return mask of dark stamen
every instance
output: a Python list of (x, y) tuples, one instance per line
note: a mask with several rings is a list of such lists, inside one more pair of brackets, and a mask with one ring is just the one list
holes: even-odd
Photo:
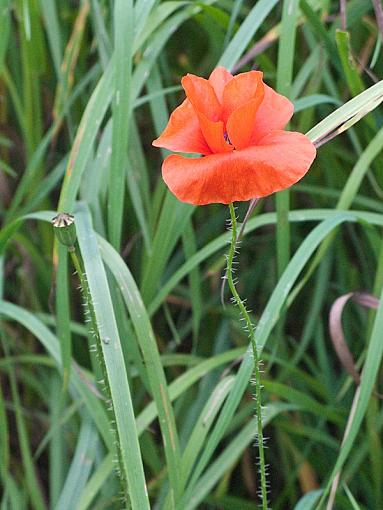
[(226, 142), (230, 145), (232, 145), (232, 144), (226, 131), (224, 133), (224, 138)]

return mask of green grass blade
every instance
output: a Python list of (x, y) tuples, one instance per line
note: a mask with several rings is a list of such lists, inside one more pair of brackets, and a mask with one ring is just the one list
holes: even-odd
[(96, 496), (99, 491), (106, 482), (112, 471), (114, 467), (113, 458), (112, 454), (108, 454), (94, 472), (86, 485), (83, 489), (80, 495), (76, 510), (87, 510)]
[(77, 132), (71, 152), (63, 185), (61, 191), (58, 208), (59, 211), (72, 212), (79, 188), (82, 176), (84, 172), (97, 134), (112, 97), (114, 73), (114, 65), (112, 60), (104, 73), (92, 95), (87, 105)]
[(350, 208), (358, 192), (364, 178), (371, 164), (381, 151), (383, 142), (383, 128), (381, 128), (371, 140), (370, 142), (359, 158), (351, 172), (351, 173), (342, 192), (336, 207), (341, 210)]
[[(149, 255), (151, 252), (151, 242), (148, 223), (147, 220), (140, 188), (138, 182), (142, 177), (142, 168), (139, 167), (139, 172), (135, 166), (131, 158), (127, 164), (128, 169), (126, 179), (128, 190), (138, 222), (140, 226), (145, 245), (146, 250)], [(131, 147), (134, 147), (133, 143)]]
[(76, 508), (83, 490), (93, 466), (98, 438), (96, 431), (90, 420), (85, 419), (82, 424), (73, 459), (60, 497), (55, 507), (55, 510), (66, 510), (70, 508)]
[(233, 38), (230, 42), (219, 60), (217, 66), (223, 66), (230, 70), (239, 59), (254, 35), (270, 12), (278, 2), (278, 0), (259, 0), (246, 17), (240, 26)]
[(53, 0), (40, 0), (40, 6), (45, 23), (45, 27), (47, 32), (47, 36), (51, 52), (51, 54), (58, 82), (61, 78), (61, 67), (63, 51), (62, 48), (62, 34), (61, 34), (56, 2)]
[(133, 509), (149, 508), (149, 504), (133, 408), (122, 350), (105, 270), (102, 261), (88, 211), (84, 205), (79, 204), (76, 214), (76, 224), (79, 245), (84, 263), (85, 272), (91, 295), (100, 336), (115, 416), (123, 467), (125, 471), (124, 475), (128, 483), (131, 502)]
[(284, 0), (283, 5), (280, 36), (278, 50), (278, 62), (276, 80), (276, 87), (278, 92), (290, 98), (291, 94), (293, 74), (293, 68), (295, 47), (296, 33), (296, 28), (299, 9), (299, 0)]
[(110, 240), (113, 246), (119, 249), (121, 241), (124, 205), (126, 166), (127, 162), (127, 153), (131, 107), (130, 103), (132, 79), (132, 51), (134, 32), (134, 13), (132, 0), (116, 0), (114, 7), (114, 62), (115, 68), (114, 81), (113, 102), (111, 159), (110, 164), (108, 196), (108, 231)]
[[(298, 15), (299, 0), (284, 0), (283, 5), (280, 37), (278, 51), (278, 59), (276, 88), (279, 93), (289, 98), (291, 97), (291, 90), (296, 32), (296, 23)], [(277, 225), (276, 233), (277, 259), (278, 276), (282, 274), (290, 258), (290, 226), (288, 220), (288, 214), (290, 206), (290, 190), (284, 190), (276, 195)]]
[(68, 280), (69, 276), (68, 269), (68, 255), (66, 247), (62, 245), (58, 245), (57, 252), (57, 256), (58, 260), (56, 270), (56, 289), (55, 300), (57, 320), (56, 334), (59, 340), (61, 353), (63, 380), (63, 393), (65, 393), (68, 387), (70, 377), (72, 350), (72, 338), (70, 328), (70, 316), (69, 287)]
[(43, 450), (48, 440), (49, 442), (49, 501), (51, 507), (55, 506), (59, 498), (64, 483), (65, 471), (66, 466), (64, 460), (66, 456), (64, 452), (66, 448), (64, 439), (60, 425), (61, 413), (63, 409), (63, 399), (61, 394), (62, 386), (60, 379), (56, 373), (51, 375), (50, 394), (50, 413), (51, 427), (49, 433), (45, 435), (35, 453), (35, 458), (38, 457)]
[(93, 21), (94, 27), (95, 37), (97, 41), (97, 46), (100, 57), (101, 63), (104, 70), (107, 68), (112, 52), (112, 46), (108, 32), (106, 27), (105, 20), (103, 15), (102, 8), (98, 0), (91, 0), (91, 13)]
[(294, 508), (294, 510), (314, 510), (316, 504), (319, 498), (322, 493), (322, 489), (318, 489), (309, 492), (302, 497)]
[[(53, 109), (53, 116), (57, 118), (61, 113), (65, 104), (67, 101), (70, 94), (74, 79), (74, 70), (78, 63), (79, 55), (90, 8), (88, 0), (82, 3), (75, 20), (72, 31), (65, 49), (63, 59), (61, 65), (61, 74), (57, 86)], [(71, 128), (71, 123), (68, 122), (69, 128)]]
[(329, 115), (308, 132), (306, 134), (313, 142), (317, 141), (334, 131), (339, 129), (339, 133), (344, 131), (360, 119), (379, 105), (383, 100), (383, 80), (377, 83), (349, 101)]
[(328, 95), (322, 94), (315, 94), (308, 96), (297, 99), (294, 102), (294, 113), (297, 113), (308, 108), (319, 105), (324, 104), (333, 104), (337, 106), (341, 106), (341, 102), (338, 100)]
[(350, 36), (349, 32), (337, 30), (336, 35), (336, 42), (340, 59), (343, 69), (344, 74), (351, 93), (353, 97), (361, 93), (365, 89), (364, 85), (357, 68), (357, 64), (352, 54), (351, 47)]
[[(148, 39), (161, 25), (170, 15), (180, 8), (189, 4), (189, 2), (183, 1), (166, 1), (161, 3), (152, 10), (146, 20), (144, 25), (139, 21), (139, 25), (137, 29), (134, 44), (134, 53), (141, 48)], [(139, 10), (147, 9), (144, 2), (142, 2), (142, 9)], [(150, 4), (151, 0), (150, 2), (146, 2), (146, 4)]]
[(231, 376), (222, 378), (211, 393), (194, 427), (184, 451), (182, 458), (182, 472), (185, 482), (185, 484), (189, 476), (193, 466), (204, 444), (205, 440), (216, 417), (227, 395), (231, 388), (235, 378)]
[(173, 195), (167, 192), (165, 200), (157, 226), (155, 235), (152, 246), (152, 253), (156, 255), (151, 256), (145, 268), (142, 283), (141, 291), (144, 302), (147, 303), (153, 298), (159, 286), (164, 269), (174, 247), (180, 238), (194, 210), (194, 207), (184, 203), (179, 202)]
[(136, 37), (140, 35), (142, 31), (146, 24), (149, 15), (153, 7), (159, 0), (139, 0), (135, 3), (134, 10), (134, 15), (135, 23), (134, 28)]
[(349, 500), (353, 510), (361, 510), (361, 508), (358, 504), (355, 498), (347, 486), (348, 485), (344, 485), (344, 489), (347, 496)]
[(174, 416), (165, 375), (158, 350), (155, 337), (138, 289), (134, 280), (129, 270), (117, 252), (104, 239), (99, 238), (101, 254), (106, 263), (114, 275), (123, 296), (133, 324), (146, 367), (151, 389), (156, 405), (163, 438), (164, 447), (168, 470), (170, 483), (176, 502), (179, 497), (181, 489), (180, 476), (181, 461), (178, 437)]
[(239, 14), (242, 7), (243, 1), (244, 0), (235, 0), (233, 7), (231, 12), (230, 19), (225, 36), (224, 43), (224, 48), (226, 48), (228, 44), (231, 39), (234, 27)]
[(188, 5), (188, 6), (164, 22), (154, 33), (148, 41), (139, 64), (136, 67), (133, 74), (132, 85), (132, 95), (131, 99), (133, 103), (136, 101), (148, 77), (153, 66), (157, 62), (159, 54), (171, 36), (179, 27), (183, 23), (189, 18), (200, 11), (200, 7), (192, 5), (193, 6)]
[[(201, 275), (198, 267), (189, 273), (190, 290), (190, 294), (192, 306), (192, 321), (194, 345), (195, 346), (198, 339), (198, 335), (202, 313), (201, 283)], [(195, 254), (197, 250), (195, 235), (192, 222), (189, 220), (182, 238), (186, 261), (189, 259)]]
[(254, 440), (255, 432), (255, 425), (253, 421), (251, 421), (236, 435), (234, 440), (230, 444), (218, 458), (209, 468), (205, 474), (196, 485), (191, 496), (188, 500), (185, 500), (185, 510), (194, 510), (202, 502), (204, 498), (219, 480), (225, 472), (227, 470), (233, 465), (246, 447)]

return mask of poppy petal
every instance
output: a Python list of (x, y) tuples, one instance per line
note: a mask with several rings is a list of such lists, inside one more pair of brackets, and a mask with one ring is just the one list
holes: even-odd
[(283, 130), (293, 115), (294, 109), (294, 104), (284, 96), (276, 92), (270, 87), (264, 84), (264, 98), (258, 110), (255, 120), (251, 142), (253, 144), (255, 144), (268, 133), (274, 130)]
[(222, 108), (222, 119), (226, 123), (230, 115), (237, 109), (250, 101), (259, 97), (262, 99), (264, 94), (264, 85), (262, 79), (263, 73), (258, 71), (249, 71), (251, 72), (242, 73), (234, 77), (226, 85), (223, 91)]
[(233, 79), (233, 75), (223, 67), (216, 67), (211, 74), (208, 80), (210, 84), (211, 84), (220, 103), (222, 103), (223, 90), (225, 86), (229, 81)]
[(201, 130), (198, 118), (190, 101), (186, 99), (181, 105), (174, 110), (164, 131), (152, 144), (157, 147), (162, 147), (172, 151), (178, 152), (195, 153), (206, 155), (212, 153), (205, 140)]
[(210, 149), (212, 153), (224, 153), (230, 152), (235, 148), (226, 142), (224, 136), (224, 125), (222, 121), (214, 122), (208, 119), (206, 116), (199, 112), (196, 112), (200, 123), (200, 127), (205, 140)]
[(190, 102), (193, 105), (194, 109), (202, 113), (209, 119), (213, 121), (219, 120), (222, 108), (218, 100), (213, 87), (206, 79), (190, 74), (188, 74), (182, 78), (181, 83)]
[(254, 123), (259, 106), (262, 100), (262, 96), (258, 96), (258, 97), (238, 108), (231, 114), (226, 124), (226, 128), (230, 142), (237, 150), (243, 149), (249, 146), (252, 135)]
[(196, 205), (202, 205), (212, 203), (228, 203), (236, 201), (244, 201), (269, 195), (277, 191), (288, 188), (303, 177), (314, 160), (316, 153), (315, 147), (305, 135), (294, 132), (275, 131), (266, 136), (259, 145), (242, 150), (224, 154), (213, 154), (205, 157), (192, 159), (183, 157), (179, 155), (171, 155), (166, 158), (162, 167), (163, 178), (169, 188), (179, 200)]

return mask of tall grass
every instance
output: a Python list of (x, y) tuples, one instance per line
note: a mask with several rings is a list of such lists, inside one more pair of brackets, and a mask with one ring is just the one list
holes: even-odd
[[(246, 227), (241, 248), (238, 290), (247, 299), (263, 359), (264, 432), (267, 437), (271, 508), (276, 509), (381, 509), (383, 473), (381, 374), (383, 323), (383, 177), (382, 173), (383, 117), (379, 106), (383, 99), (380, 8), (370, 0), (331, 1), (321, 0), (200, 1), (0, 0), (0, 288), (1, 292), (0, 445), (1, 509), (72, 509), (256, 509), (259, 484), (251, 378), (253, 362), (247, 335), (239, 325), (239, 310), (220, 303), (220, 285), (230, 233), (225, 231), (228, 208), (218, 205), (197, 208), (178, 202), (166, 189), (160, 175), (161, 160), (167, 153), (153, 150), (150, 142), (162, 131), (173, 108), (184, 98), (178, 82), (187, 71), (206, 77), (217, 64), (240, 73), (255, 66), (264, 71), (265, 81), (295, 102), (296, 111), (289, 128), (306, 133), (318, 146), (318, 157), (306, 178), (290, 190), (260, 201)], [(362, 381), (357, 385), (337, 357), (327, 326), (331, 306), (340, 295), (362, 289), (381, 299), (377, 311), (365, 311), (355, 304), (348, 304), (343, 313), (343, 331)], [(65, 248), (57, 243), (50, 223), (57, 210), (75, 214), (80, 264), (76, 271)], [(93, 352), (94, 327), (99, 335), (99, 356)], [(240, 219), (244, 217), (248, 204), (237, 204)], [(101, 379), (109, 383), (110, 395), (105, 391)]]

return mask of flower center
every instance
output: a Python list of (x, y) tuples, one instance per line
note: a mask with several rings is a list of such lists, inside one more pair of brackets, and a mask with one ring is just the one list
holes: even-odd
[(225, 130), (224, 134), (224, 138), (227, 144), (228, 143), (229, 145), (233, 145), (232, 144), (229, 137), (227, 132)]

